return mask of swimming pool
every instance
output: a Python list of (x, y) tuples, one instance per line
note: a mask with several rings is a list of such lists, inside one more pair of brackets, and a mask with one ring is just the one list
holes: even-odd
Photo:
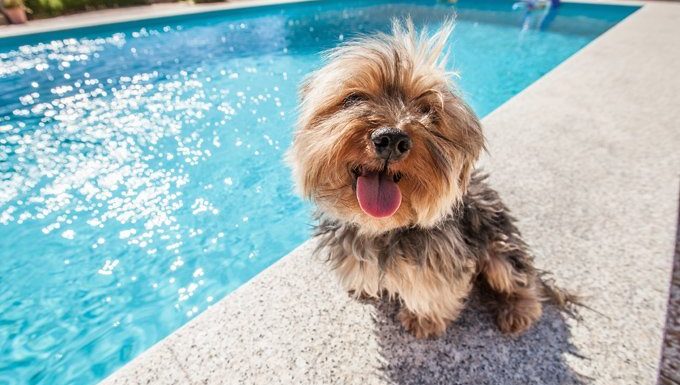
[(362, 32), (388, 29), (389, 17), (410, 14), (417, 23), (434, 26), (457, 9), (459, 22), (453, 39), (451, 67), (459, 70), (461, 87), (480, 115), (485, 115), (626, 16), (636, 8), (564, 4), (555, 15), (534, 14), (527, 19), (507, 1), (461, 1), (455, 6), (425, 1), (414, 4), (375, 1), (286, 5), (144, 21), (0, 40), (0, 334), (0, 384), (92, 384), (100, 380), (288, 252), (309, 235), (308, 207), (292, 195), (288, 172), (281, 162), (295, 118), (295, 87), (301, 77), (319, 64), (318, 52)]

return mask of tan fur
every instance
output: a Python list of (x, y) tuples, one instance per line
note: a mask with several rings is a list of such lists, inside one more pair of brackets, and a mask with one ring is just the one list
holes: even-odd
[[(541, 314), (541, 286), (532, 262), (506, 208), (481, 177), (473, 176), (474, 164), (485, 145), (479, 120), (457, 93), (445, 68), (445, 57), (442, 53), (452, 29), (450, 22), (431, 37), (424, 31), (419, 34), (408, 20), (404, 25), (395, 22), (392, 35), (381, 34), (352, 41), (330, 52), (325, 66), (311, 75), (301, 87), (301, 105), (298, 126), (288, 158), (300, 194), (314, 202), (319, 209), (320, 223), (317, 232), (343, 286), (357, 297), (380, 297), (385, 293), (403, 304), (398, 318), (406, 329), (421, 338), (441, 335), (460, 312), (477, 276), (485, 281), (493, 294), (499, 328), (505, 333), (518, 333), (527, 329)], [(402, 178), (397, 182), (402, 196), (401, 206), (391, 217), (378, 219), (364, 213), (359, 206), (354, 189), (356, 167), (373, 172), (381, 171)], [(406, 132), (413, 143), (407, 156), (389, 164), (376, 157), (371, 134), (383, 126)]]
[[(336, 268), (336, 273), (345, 289), (354, 293), (357, 298), (361, 295), (379, 299), (385, 293), (391, 298), (399, 298), (407, 313), (402, 313), (401, 320), (406, 328), (421, 337), (439, 336), (445, 331), (449, 322), (456, 319), (472, 286), (472, 279), (474, 275), (474, 265), (471, 261), (465, 268), (466, 273), (459, 279), (453, 280), (442, 271), (426, 268), (413, 264), (406, 259), (396, 262), (383, 271), (375, 260), (367, 261), (360, 261), (355, 258), (346, 258)], [(421, 318), (421, 325), (413, 324), (412, 316)]]

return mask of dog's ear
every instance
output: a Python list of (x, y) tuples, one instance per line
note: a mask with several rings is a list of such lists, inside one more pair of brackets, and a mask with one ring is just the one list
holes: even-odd
[(467, 188), (468, 188), (471, 176), (475, 161), (469, 159), (465, 159), (460, 172), (459, 177), (459, 183), (460, 189), (463, 193), (467, 192)]
[(463, 162), (459, 176), (459, 187), (461, 192), (466, 193), (469, 186), (472, 175), (474, 171), (475, 165), (477, 160), (477, 156), (472, 157), (466, 157)]
[(451, 90), (444, 99), (444, 119), (452, 136), (451, 139), (456, 145), (462, 163), (458, 177), (459, 184), (461, 191), (465, 192), (469, 184), (472, 172), (475, 164), (481, 152), (485, 150), (485, 139), (482, 130), (481, 123), (472, 109), (467, 105), (463, 99)]

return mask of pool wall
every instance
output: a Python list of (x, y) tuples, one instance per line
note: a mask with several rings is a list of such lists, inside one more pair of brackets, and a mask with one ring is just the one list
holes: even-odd
[(680, 181), (679, 86), (674, 65), (680, 62), (680, 22), (680, 3), (650, 2), (483, 119), (490, 153), (481, 164), (493, 174), (491, 180), (520, 220), (520, 227), (536, 253), (538, 266), (553, 271), (560, 285), (584, 295), (591, 310), (581, 310), (582, 320), (566, 319), (549, 306), (536, 328), (516, 339), (500, 336), (488, 314), (475, 298), (443, 339), (419, 341), (404, 333), (394, 319), (394, 308), (383, 304), (360, 303), (349, 299), (339, 288), (326, 265), (312, 255), (313, 241), (307, 242), (104, 381), (104, 384), (272, 383), (343, 383), (347, 384), (420, 383), (483, 383), (656, 384), (672, 262)]

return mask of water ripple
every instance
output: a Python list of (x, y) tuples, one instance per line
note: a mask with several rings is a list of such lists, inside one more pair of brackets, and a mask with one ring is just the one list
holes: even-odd
[[(417, 23), (435, 26), (454, 11), (451, 7), (396, 4), (376, 5), (344, 2), (285, 6), (206, 15), (174, 20), (151, 21), (93, 29), (81, 37), (62, 36), (71, 32), (50, 34), (52, 41), (0, 48), (0, 208), (0, 368), (1, 384), (50, 384), (95, 383), (262, 270), (306, 238), (309, 229), (308, 208), (294, 196), (282, 157), (290, 141), (296, 106), (296, 85), (320, 62), (319, 52), (357, 34), (388, 29), (390, 17), (410, 14)], [(460, 8), (452, 62), (462, 73), (461, 83), (480, 115), (490, 111), (613, 24), (611, 17), (585, 17), (578, 5), (565, 6), (567, 15), (555, 18), (555, 25), (572, 25), (574, 14), (587, 33), (520, 31), (517, 16), (497, 2), (483, 2), (486, 9)]]

